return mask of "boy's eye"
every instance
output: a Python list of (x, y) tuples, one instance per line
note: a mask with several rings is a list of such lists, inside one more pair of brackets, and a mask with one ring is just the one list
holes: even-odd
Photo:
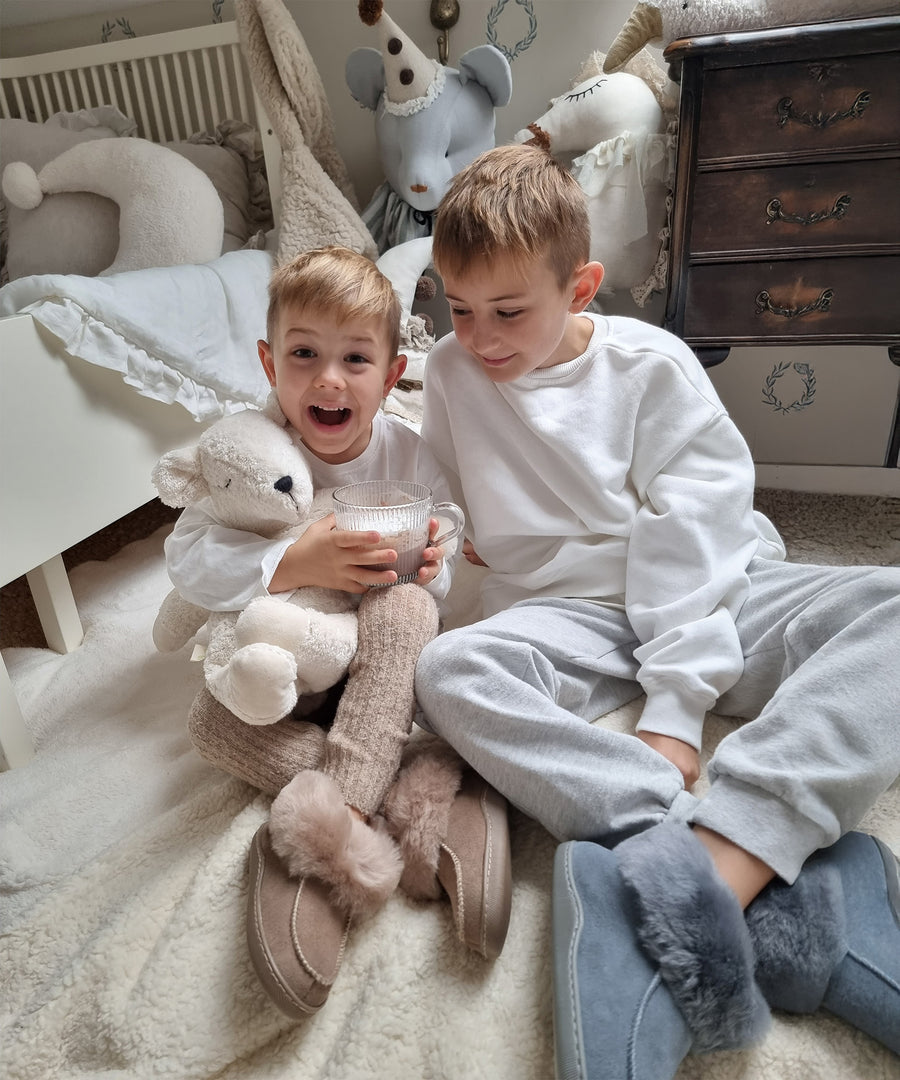
[(292, 355), (302, 359), (314, 358), (315, 354), (313, 349), (306, 347), (299, 347), (292, 350)]
[(512, 319), (522, 314), (522, 309), (515, 309), (513, 310), (498, 310), (497, 314), (502, 319)]
[(469, 310), (464, 308), (453, 306), (451, 305), (450, 311), (452, 316), (459, 317), (469, 314)]
[(352, 364), (368, 364), (368, 358), (361, 354), (353, 353), (346, 356), (346, 361)]

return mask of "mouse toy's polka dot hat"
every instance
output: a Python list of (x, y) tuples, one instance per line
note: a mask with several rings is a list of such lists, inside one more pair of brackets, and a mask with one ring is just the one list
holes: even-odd
[(427, 57), (384, 11), (382, 0), (359, 0), (358, 11), (363, 22), (378, 29), (385, 74), (384, 106), (390, 112), (400, 115), (409, 115), (428, 107), (442, 91), (444, 84), (444, 70), (438, 61)]

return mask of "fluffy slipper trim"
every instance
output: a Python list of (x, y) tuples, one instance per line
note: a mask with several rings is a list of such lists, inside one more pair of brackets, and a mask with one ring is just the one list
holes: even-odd
[(659, 973), (694, 1036), (693, 1053), (746, 1047), (762, 1038), (770, 1024), (770, 1013), (755, 980), (753, 952), (743, 913), (737, 899), (718, 874), (707, 851), (686, 825), (662, 824), (620, 843), (615, 850), (623, 880), (635, 896), (639, 913), (638, 940), (659, 968)]
[(378, 909), (397, 887), (403, 866), (396, 844), (386, 832), (373, 829), (353, 815), (345, 804), (340, 790), (334, 780), (320, 772), (308, 770), (300, 773), (283, 788), (272, 804), (269, 829), (273, 849), (294, 877), (314, 877), (330, 886), (334, 903), (354, 918), (364, 918)]
[(438, 739), (425, 740), (406, 755), (406, 761), (384, 802), (382, 810), (390, 830), (400, 846), (404, 865), (399, 887), (413, 899), (440, 899), (443, 895), (443, 889), (437, 877), (440, 846), (447, 834), (451, 807), (460, 786), (463, 762), (453, 749)]
[(766, 999), (771, 1006), (791, 1012), (812, 1014), (822, 1005), (832, 973), (848, 950), (843, 886), (838, 869), (812, 860), (807, 864), (792, 886), (778, 880), (771, 882), (748, 907), (745, 916), (756, 958), (756, 979)]

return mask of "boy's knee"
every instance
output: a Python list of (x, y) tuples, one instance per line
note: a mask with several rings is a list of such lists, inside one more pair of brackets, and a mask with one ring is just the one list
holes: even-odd
[(900, 616), (900, 568), (880, 567), (850, 576), (839, 586), (831, 590), (794, 619), (793, 628), (807, 641), (812, 640), (821, 645), (835, 637), (839, 633), (860, 620), (869, 619), (871, 623), (871, 632), (895, 630)]
[(420, 653), (416, 668), (416, 682), (417, 692), (421, 684), (430, 685), (432, 681), (440, 677), (440, 673), (447, 663), (447, 658), (455, 652), (459, 656), (460, 650), (454, 646), (452, 640), (455, 636), (454, 631), (449, 631), (438, 635), (426, 644)]

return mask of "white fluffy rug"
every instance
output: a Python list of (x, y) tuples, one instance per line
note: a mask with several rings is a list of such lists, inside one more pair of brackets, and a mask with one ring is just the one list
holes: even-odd
[[(186, 653), (156, 655), (150, 637), (151, 622), (168, 585), (162, 561), (163, 529), (104, 563), (86, 563), (71, 574), (86, 631), (85, 643), (68, 657), (43, 649), (9, 649), (3, 654), (39, 750), (29, 765), (0, 775), (2, 926), (0, 994), (3, 1073), (10, 1080), (137, 1080), (163, 1078), (219, 1080), (551, 1080), (553, 1073), (549, 947), (549, 892), (554, 845), (540, 827), (515, 814), (512, 819), (514, 895), (511, 929), (503, 954), (493, 966), (467, 953), (454, 937), (447, 905), (414, 904), (398, 893), (373, 920), (355, 931), (336, 987), (322, 1012), (297, 1025), (275, 1010), (255, 981), (245, 942), (246, 855), (252, 834), (267, 815), (268, 799), (201, 762), (189, 745), (183, 724), (202, 674)], [(897, 1058), (836, 1020), (821, 1014), (813, 1018), (778, 1017), (765, 1044), (751, 1052), (687, 1059), (679, 1080), (884, 1080), (900, 1076)], [(900, 851), (900, 790), (896, 786), (880, 802), (865, 824)], [(604, 720), (624, 727), (634, 719), (633, 705)], [(727, 727), (712, 720), (713, 743)]]

